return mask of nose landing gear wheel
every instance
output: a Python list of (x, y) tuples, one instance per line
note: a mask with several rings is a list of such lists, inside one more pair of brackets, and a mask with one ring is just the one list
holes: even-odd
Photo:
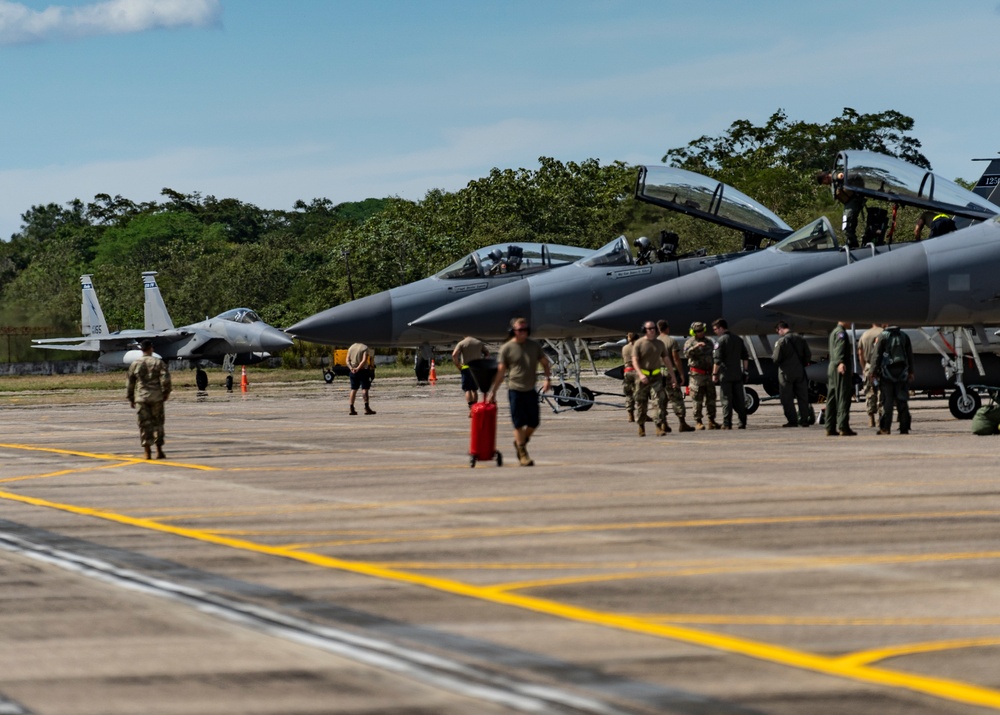
[(746, 403), (746, 409), (748, 414), (754, 414), (760, 406), (760, 399), (758, 393), (752, 388), (748, 387), (744, 387)]
[(967, 390), (964, 398), (960, 390), (956, 390), (951, 395), (949, 399), (949, 408), (953, 416), (958, 419), (971, 419), (981, 406), (981, 399), (978, 393)]

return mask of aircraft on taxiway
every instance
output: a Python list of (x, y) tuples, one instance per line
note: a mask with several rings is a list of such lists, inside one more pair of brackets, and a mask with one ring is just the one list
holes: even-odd
[[(100, 353), (98, 360), (101, 364), (114, 367), (126, 367), (140, 357), (139, 342), (148, 338), (153, 344), (155, 353), (165, 359), (186, 359), (196, 362), (207, 361), (222, 365), (231, 373), (234, 365), (256, 364), (294, 343), (292, 338), (282, 331), (263, 322), (252, 309), (238, 308), (190, 325), (174, 327), (155, 279), (156, 272), (142, 272), (145, 299), (144, 308), (144, 330), (132, 329), (110, 332), (94, 288), (91, 274), (81, 276), (82, 297), (81, 310), (82, 336), (73, 338), (34, 339), (32, 347)], [(199, 368), (198, 389), (205, 389), (207, 378)]]

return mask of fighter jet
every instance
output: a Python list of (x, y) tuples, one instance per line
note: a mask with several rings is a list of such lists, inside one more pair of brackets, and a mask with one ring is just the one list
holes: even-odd
[(338, 305), (306, 318), (286, 330), (295, 337), (318, 343), (333, 345), (348, 345), (358, 341), (374, 347), (417, 346), (448, 342), (451, 338), (419, 326), (410, 326), (411, 321), (449, 302), (484, 291), (492, 295), (498, 286), (522, 281), (533, 275), (571, 264), (594, 253), (592, 249), (535, 243), (495, 244), (471, 253), (432, 276), (403, 286)]
[[(764, 336), (771, 333), (777, 320), (787, 320), (803, 332), (826, 332), (831, 324), (827, 315), (818, 320), (796, 319), (778, 303), (762, 304), (778, 293), (809, 279), (845, 265), (864, 261), (855, 270), (865, 268), (867, 258), (889, 252), (908, 253), (908, 249), (872, 243), (852, 251), (839, 241), (828, 219), (821, 217), (790, 235), (779, 243), (735, 261), (721, 263), (695, 275), (684, 276), (644, 290), (598, 309), (584, 318), (584, 322), (621, 332), (652, 316), (662, 315), (679, 325), (725, 317), (731, 329), (740, 334)], [(850, 180), (851, 189), (872, 197), (980, 221), (996, 215), (998, 207), (950, 181), (897, 159), (876, 153), (847, 151), (838, 156), (835, 171), (842, 171)], [(940, 238), (917, 246), (935, 244)]]
[(126, 367), (142, 355), (137, 343), (145, 339), (151, 340), (156, 354), (165, 359), (185, 359), (197, 362), (207, 361), (226, 366), (255, 364), (269, 357), (270, 353), (279, 351), (292, 345), (293, 341), (286, 333), (263, 322), (254, 311), (246, 308), (237, 308), (197, 323), (175, 328), (167, 311), (155, 279), (156, 272), (143, 272), (142, 276), (145, 298), (145, 328), (110, 332), (94, 288), (91, 274), (81, 276), (82, 298), (81, 311), (82, 337), (38, 339), (32, 341), (34, 348), (100, 352), (98, 362), (113, 367)]
[[(510, 319), (519, 316), (529, 319), (533, 337), (560, 340), (600, 338), (618, 336), (622, 331), (579, 322), (582, 318), (597, 308), (649, 286), (656, 285), (746, 255), (740, 252), (709, 256), (703, 250), (677, 257), (677, 235), (666, 233), (659, 249), (658, 262), (650, 262), (642, 247), (635, 258), (624, 235), (616, 238), (595, 253), (560, 271), (532, 277), (525, 281), (451, 303), (414, 320), (410, 325), (454, 335), (476, 335), (484, 340), (505, 338)], [(762, 205), (733, 188), (702, 175), (676, 168), (641, 166), (637, 175), (636, 199), (745, 232), (747, 246), (755, 246), (763, 240), (779, 240), (792, 232), (791, 227)], [(647, 238), (639, 238), (636, 246), (652, 247)]]

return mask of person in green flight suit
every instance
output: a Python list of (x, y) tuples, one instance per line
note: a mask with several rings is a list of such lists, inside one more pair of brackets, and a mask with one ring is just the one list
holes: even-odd
[(826, 408), (824, 422), (827, 436), (853, 436), (857, 434), (850, 427), (849, 423), (851, 403), (854, 399), (853, 388), (853, 355), (846, 324), (841, 320), (830, 333), (828, 346), (829, 358)]

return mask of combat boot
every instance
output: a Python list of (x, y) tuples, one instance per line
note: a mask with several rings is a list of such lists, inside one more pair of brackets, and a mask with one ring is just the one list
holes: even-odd
[(354, 405), (352, 404), (350, 407), (349, 415), (358, 415), (358, 413), (356, 410)]
[(161, 445), (157, 445), (156, 458), (159, 459), (165, 459), (166, 457)]
[(369, 415), (375, 415), (376, 411), (372, 410), (367, 402), (364, 409), (364, 414)]
[(664, 433), (668, 433), (672, 432), (672, 430), (665, 420), (662, 424), (662, 428)]
[(627, 418), (628, 423), (633, 423), (635, 420), (634, 415), (634, 411), (630, 410), (627, 413), (628, 420)]
[(514, 446), (518, 456), (519, 462), (521, 466), (534, 466), (534, 462), (527, 453), (526, 446), (516, 442), (516, 439), (514, 442)]
[(683, 433), (686, 432), (690, 432), (695, 430), (695, 428), (686, 423), (685, 418), (681, 417), (679, 420), (679, 432)]
[(638, 426), (638, 436), (641, 437), (645, 437), (646, 433), (645, 432), (644, 424), (640, 423)]
[(706, 428), (702, 421), (698, 420), (699, 421), (696, 421), (695, 429), (698, 430), (705, 430)]
[(667, 431), (663, 425), (657, 424), (656, 427), (656, 434), (657, 436), (661, 436), (666, 435)]
[(710, 419), (709, 422), (708, 429), (711, 430), (718, 430), (720, 429), (720, 425), (712, 419)]
[(144, 449), (145, 459), (149, 460), (150, 458), (151, 460), (151, 447), (145, 444)]
[(870, 414), (868, 415), (869, 419), (869, 427), (875, 427), (876, 425), (875, 418), (874, 414)]

